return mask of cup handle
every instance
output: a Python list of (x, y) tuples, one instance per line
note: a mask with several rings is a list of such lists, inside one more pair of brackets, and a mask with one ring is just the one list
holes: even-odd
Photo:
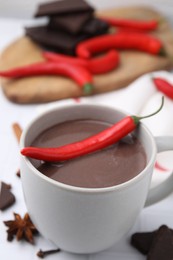
[[(173, 192), (173, 170), (171, 174), (163, 183), (162, 183), (157, 186), (150, 189), (149, 191), (145, 205), (145, 207), (149, 206), (157, 202), (158, 202), (166, 197), (171, 193)], [(173, 150), (173, 136), (157, 136), (159, 137), (155, 137), (155, 139), (157, 147), (158, 152)]]

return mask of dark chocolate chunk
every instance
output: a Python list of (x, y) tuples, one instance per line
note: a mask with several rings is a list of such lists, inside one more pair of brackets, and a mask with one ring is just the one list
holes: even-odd
[(56, 1), (44, 3), (39, 5), (38, 9), (35, 15), (35, 17), (47, 16), (58, 15), (66, 14), (70, 13), (87, 12), (93, 12), (94, 10), (88, 3), (83, 0), (59, 0), (61, 1)]
[(85, 34), (81, 34), (77, 36), (74, 36), (64, 32), (57, 30), (49, 29), (45, 26), (41, 26), (37, 27), (34, 27), (26, 28), (26, 35), (30, 37), (30, 38), (44, 47), (49, 48), (56, 51), (69, 55), (74, 55), (75, 53), (75, 49), (77, 44), (83, 40), (84, 40), (90, 37), (89, 36)]
[(164, 225), (159, 228), (159, 229), (155, 234), (150, 250), (148, 254), (147, 260), (172, 260), (173, 258), (173, 237), (172, 230), (167, 227), (167, 226)]
[(92, 17), (92, 13), (88, 12), (82, 12), (80, 13), (75, 13), (63, 15), (60, 15), (55, 17), (51, 17), (48, 26), (52, 28), (53, 29), (59, 29), (64, 30), (71, 34), (78, 34), (82, 29), (82, 28), (87, 21)]
[(85, 34), (88, 34), (93, 36), (94, 35), (98, 35), (106, 33), (108, 31), (109, 27), (108, 23), (97, 18), (93, 18), (89, 20), (83, 27), (81, 32)]
[(152, 243), (155, 232), (154, 230), (153, 232), (149, 232), (137, 233), (133, 234), (131, 238), (131, 243), (137, 250), (146, 255), (149, 251)]
[(4, 210), (11, 206), (15, 201), (15, 197), (10, 190), (11, 189), (11, 185), (5, 184), (7, 183), (2, 182), (0, 197), (0, 210)]

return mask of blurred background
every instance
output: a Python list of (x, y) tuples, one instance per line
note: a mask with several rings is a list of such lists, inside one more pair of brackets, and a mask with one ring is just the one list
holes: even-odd
[[(100, 9), (119, 6), (134, 5), (143, 5), (152, 7), (160, 11), (169, 18), (171, 19), (173, 12), (173, 0), (125, 0), (121, 1), (111, 0), (88, 0), (88, 2), (92, 4), (95, 8)], [(7, 17), (25, 18), (27, 19), (32, 17), (35, 11), (36, 5), (43, 2), (51, 1), (53, 0), (0, 0), (0, 18)]]

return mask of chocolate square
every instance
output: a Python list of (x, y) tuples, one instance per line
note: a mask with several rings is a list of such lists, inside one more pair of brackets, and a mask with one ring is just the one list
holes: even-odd
[(4, 210), (8, 208), (9, 207), (14, 204), (15, 200), (15, 197), (10, 190), (11, 188), (11, 186), (3, 182), (2, 182), (1, 186), (0, 199), (0, 210)]
[(83, 0), (59, 0), (61, 1), (56, 1), (44, 3), (39, 5), (38, 9), (35, 15), (35, 17), (47, 16), (58, 15), (73, 13), (84, 12), (93, 12), (94, 10), (88, 3)]
[(88, 21), (83, 27), (81, 31), (84, 33), (89, 34), (93, 36), (94, 35), (98, 35), (102, 34), (107, 33), (107, 32), (109, 28), (109, 27), (108, 23), (97, 18), (94, 18), (94, 17)]
[(168, 226), (162, 225), (157, 232), (154, 237), (153, 240), (150, 250), (148, 254), (147, 260), (172, 260), (173, 258), (173, 235), (172, 230), (167, 227)]
[(75, 50), (76, 46), (79, 42), (88, 38), (89, 38), (89, 36), (85, 34), (81, 34), (77, 36), (74, 36), (58, 30), (48, 29), (47, 26), (40, 26), (36, 27), (32, 27), (26, 28), (26, 35), (28, 36), (34, 41), (46, 48), (49, 48), (55, 51), (69, 55), (75, 55)]
[(64, 30), (71, 34), (78, 34), (82, 29), (82, 28), (87, 21), (92, 17), (92, 13), (88, 12), (82, 12), (80, 13), (75, 13), (77, 14), (72, 13), (72, 14), (61, 15), (53, 17), (51, 17), (49, 22), (48, 26), (53, 29), (59, 29)]
[(155, 231), (151, 232), (146, 232), (136, 233), (132, 235), (131, 240), (131, 244), (139, 251), (143, 254), (147, 255), (149, 251), (155, 234)]

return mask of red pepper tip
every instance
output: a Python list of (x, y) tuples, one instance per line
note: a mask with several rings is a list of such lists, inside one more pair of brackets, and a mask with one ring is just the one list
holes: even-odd
[(26, 154), (27, 156), (27, 150), (28, 149), (24, 148), (20, 150), (20, 153), (25, 156)]

